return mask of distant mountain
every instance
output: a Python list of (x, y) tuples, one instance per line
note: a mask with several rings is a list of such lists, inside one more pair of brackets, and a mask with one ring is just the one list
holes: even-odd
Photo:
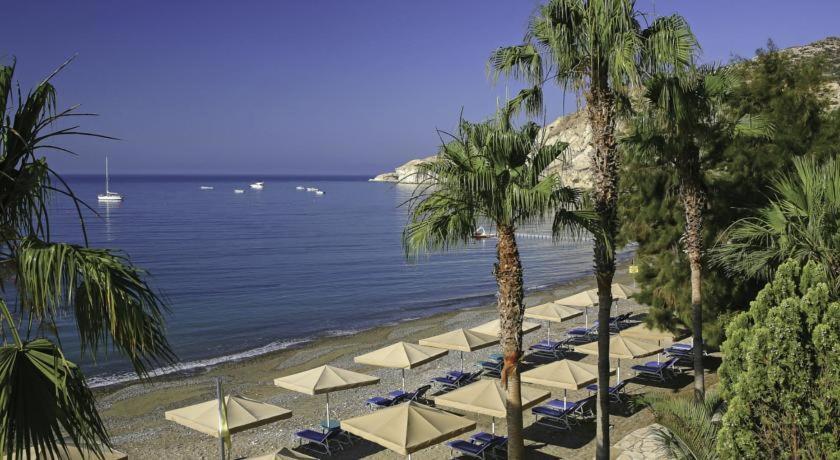
[[(561, 117), (544, 127), (541, 136), (545, 136), (546, 144), (553, 144), (561, 141), (569, 144), (567, 157), (551, 164), (549, 170), (558, 173), (567, 185), (583, 188), (591, 187), (591, 177), (589, 173), (592, 134), (583, 111), (578, 111)], [(821, 57), (826, 63), (830, 79), (835, 80), (827, 84), (826, 95), (832, 102), (833, 107), (840, 107), (840, 37), (829, 37), (809, 44), (782, 49), (780, 52), (789, 54), (795, 58)], [(416, 165), (424, 161), (434, 160), (434, 156), (418, 160), (412, 160), (396, 168), (394, 172), (382, 173), (370, 181), (385, 182), (417, 183)]]

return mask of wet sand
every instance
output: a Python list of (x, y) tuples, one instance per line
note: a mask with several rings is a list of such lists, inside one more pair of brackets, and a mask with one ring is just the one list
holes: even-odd
[[(226, 363), (196, 374), (166, 376), (144, 383), (135, 383), (96, 390), (99, 406), (117, 448), (135, 459), (218, 459), (217, 440), (164, 419), (164, 411), (212, 399), (215, 395), (215, 379), (220, 376), (226, 393), (238, 394), (293, 410), (293, 418), (232, 435), (233, 458), (261, 455), (297, 445), (293, 432), (305, 428), (315, 428), (324, 416), (324, 397), (304, 395), (274, 387), (272, 379), (326, 364), (380, 376), (380, 384), (331, 394), (333, 417), (348, 418), (366, 413), (365, 400), (400, 387), (400, 370), (375, 368), (354, 363), (352, 357), (401, 340), (415, 343), (420, 339), (462, 327), (471, 327), (496, 318), (495, 304), (379, 327), (348, 336), (322, 338), (294, 349), (283, 350), (238, 362)], [(592, 458), (594, 454), (594, 423), (586, 423), (568, 431), (557, 431), (533, 424), (533, 415), (525, 412), (526, 440), (530, 458)], [(453, 352), (444, 358), (406, 372), (407, 388), (414, 389), (446, 371), (460, 367), (458, 353)], [(635, 429), (652, 423), (652, 417), (647, 410), (629, 412), (616, 408), (614, 412), (612, 443)], [(526, 295), (526, 304), (530, 306), (556, 299), (594, 286), (594, 278), (589, 277)], [(357, 444), (331, 458), (402, 458), (393, 452), (366, 442)], [(642, 391), (679, 391), (692, 381), (689, 376), (666, 388), (659, 388), (628, 384), (628, 393), (633, 394)], [(450, 449), (440, 445), (415, 453), (414, 459), (450, 458)], [(498, 350), (498, 346), (466, 355), (468, 366)], [(564, 329), (582, 324), (582, 317), (566, 324), (552, 325), (552, 336), (559, 336)], [(622, 304), (622, 313), (630, 305), (636, 319), (643, 317), (646, 309), (630, 301)], [(471, 414), (463, 414), (478, 422), (478, 429), (489, 431), (490, 418)], [(524, 337), (526, 346), (543, 339), (546, 331), (542, 328)], [(569, 357), (593, 364), (596, 357), (573, 354)], [(623, 266), (615, 278), (617, 282), (630, 282)], [(633, 363), (622, 361), (622, 374), (630, 377)], [(584, 390), (569, 393), (569, 399), (584, 397), (589, 393)], [(526, 367), (544, 362), (526, 356)], [(504, 420), (497, 424), (497, 431), (505, 433)], [(552, 397), (562, 397), (562, 392), (555, 391)], [(590, 322), (596, 314), (591, 308)]]

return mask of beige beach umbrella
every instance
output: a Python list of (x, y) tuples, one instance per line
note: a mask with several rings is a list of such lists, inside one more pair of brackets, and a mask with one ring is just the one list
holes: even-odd
[[(688, 331), (679, 331), (675, 334), (670, 331), (661, 329), (654, 327), (650, 327), (643, 323), (631, 327), (621, 332), (621, 335), (655, 342), (660, 345), (668, 345), (688, 335)], [(657, 353), (657, 362), (660, 362), (661, 353)]]
[(555, 300), (554, 303), (571, 307), (578, 307), (584, 309), (585, 321), (585, 327), (588, 327), (588, 309), (592, 306), (598, 305), (599, 301), (597, 294), (597, 290), (587, 290), (559, 299)]
[(366, 354), (360, 355), (354, 358), (354, 362), (380, 367), (401, 369), (402, 377), (402, 389), (405, 390), (405, 369), (412, 369), (447, 355), (448, 351), (437, 348), (414, 344), (406, 342), (398, 342), (392, 345), (375, 350)]
[(498, 336), (487, 334), (466, 329), (457, 329), (446, 333), (419, 340), (420, 345), (449, 350), (459, 351), (461, 363), (461, 371), (464, 371), (464, 352), (470, 352), (485, 348), (499, 343)]
[(472, 430), (476, 427), (476, 423), (468, 419), (414, 402), (409, 402), (346, 420), (341, 422), (341, 429), (410, 458), (412, 453)]
[[(495, 419), (506, 416), (506, 392), (502, 387), (500, 381), (495, 379), (483, 379), (476, 382), (434, 398), (436, 406), (440, 406), (488, 416), (492, 417), (492, 430), (495, 435)], [(522, 411), (526, 410), (550, 397), (550, 392), (526, 385), (521, 385)]]
[[(91, 449), (77, 447), (69, 444), (73, 442), (66, 438), (66, 452), (62, 452), (57, 456), (52, 456), (45, 454), (38, 453), (35, 448), (29, 448), (27, 452), (21, 459), (44, 459), (49, 458), (55, 460), (77, 460), (96, 459), (98, 458)], [(115, 450), (111, 450), (107, 447), (103, 446), (101, 450), (103, 455), (103, 460), (128, 460), (127, 454)], [(9, 457), (4, 455), (2, 459), (14, 459), (14, 456)]]
[[(281, 407), (261, 402), (240, 396), (227, 395), (225, 401), (228, 430), (232, 434), (292, 417), (292, 411)], [(165, 418), (203, 433), (215, 437), (219, 437), (219, 421), (218, 402), (216, 399), (186, 407), (165, 412)]]
[(575, 308), (553, 302), (550, 302), (525, 309), (524, 316), (528, 318), (544, 320), (547, 326), (547, 339), (550, 343), (551, 322), (563, 322), (581, 316), (584, 312)]
[[(612, 337), (609, 343), (609, 358), (614, 358), (618, 360), (617, 369), (617, 382), (621, 382), (620, 375), (620, 359), (634, 359), (653, 355), (662, 351), (662, 347), (655, 343), (621, 335), (617, 335)], [(598, 342), (592, 342), (587, 344), (574, 347), (577, 352), (593, 355), (598, 355)]]
[(331, 392), (339, 391), (378, 383), (380, 378), (339, 368), (328, 365), (324, 365), (316, 368), (291, 375), (275, 379), (274, 384), (279, 387), (310, 395), (326, 394), (326, 420), (329, 426), (330, 420), (330, 407), (329, 396)]
[[(470, 329), (472, 331), (481, 333), (497, 337), (499, 337), (501, 332), (500, 324), (500, 320), (496, 319)], [(522, 333), (525, 334), (532, 332), (540, 328), (540, 324), (526, 321), (522, 323)]]
[[(525, 382), (552, 388), (564, 389), (564, 408), (566, 404), (568, 390), (578, 390), (585, 387), (590, 384), (596, 382), (598, 377), (598, 370), (597, 366), (566, 359), (540, 366), (522, 373), (521, 380)], [(614, 374), (617, 370), (614, 368), (609, 370), (609, 374)]]

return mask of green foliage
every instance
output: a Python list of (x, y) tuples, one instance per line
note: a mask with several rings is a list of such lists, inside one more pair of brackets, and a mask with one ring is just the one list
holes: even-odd
[(773, 278), (750, 304), (750, 309), (735, 316), (726, 328), (727, 338), (722, 347), (724, 357), (720, 372), (722, 394), (728, 403), (717, 445), (719, 454), (724, 458), (825, 458), (840, 451), (840, 426), (837, 422), (837, 415), (840, 411), (840, 301), (831, 296), (824, 267), (813, 261), (807, 262), (803, 267), (798, 260), (790, 260), (780, 265)]
[(704, 459), (716, 459), (715, 447), (719, 425), (712, 419), (721, 408), (723, 401), (717, 392), (710, 391), (706, 393), (704, 403), (700, 404), (691, 396), (681, 396), (675, 397), (669, 394), (659, 393), (653, 393), (644, 396), (642, 402), (650, 407), (654, 414), (657, 422), (667, 429), (658, 432), (660, 439), (669, 450), (674, 458), (699, 460)]
[(563, 186), (555, 174), (543, 174), (550, 163), (562, 155), (567, 144), (544, 145), (537, 142), (538, 127), (530, 122), (518, 130), (510, 127), (506, 117), (500, 116), (497, 120), (481, 123), (460, 122), (459, 131), (450, 142), (444, 143), (435, 159), (418, 167), (417, 175), (422, 180), (409, 204), (409, 221), (403, 233), (403, 243), (409, 255), (446, 249), (468, 242), (481, 222), (490, 222), (498, 227), (505, 226), (515, 229), (519, 224), (551, 218), (555, 235), (559, 237), (565, 231), (579, 231), (586, 229), (596, 232), (593, 213), (580, 209), (580, 196), (577, 190)]
[[(836, 144), (840, 138), (840, 110), (828, 111), (827, 102), (820, 96), (826, 80), (819, 60), (807, 59), (795, 61), (771, 47), (754, 60), (734, 62), (730, 71), (740, 82), (725, 97), (724, 113), (748, 123), (754, 119), (742, 117), (748, 113), (774, 128), (772, 139), (750, 136), (715, 135), (705, 138), (701, 165), (707, 200), (703, 232), (703, 247), (712, 247), (722, 232), (738, 219), (751, 216), (768, 204), (771, 185), (778, 172), (791, 169), (794, 157), (802, 156), (823, 160), (836, 154)], [(678, 323), (690, 323), (690, 270), (680, 242), (685, 224), (678, 193), (679, 184), (673, 174), (643, 157), (627, 155), (622, 165), (621, 228), (619, 243), (634, 241), (638, 243), (637, 260), (640, 270), (636, 279), (642, 290), (637, 299), (652, 306), (651, 321), (666, 326)], [(743, 309), (760, 289), (759, 281), (734, 278), (723, 269), (707, 266), (703, 277), (704, 336), (708, 344), (715, 346), (723, 339), (723, 326), (731, 312)]]
[(758, 211), (756, 216), (742, 219), (736, 222), (721, 235), (720, 242), (712, 254), (714, 262), (729, 273), (767, 281), (781, 261), (793, 258), (802, 262), (813, 260), (826, 268), (830, 287), (836, 293), (840, 292), (840, 162), (832, 159), (821, 165), (811, 158), (796, 158), (794, 162), (795, 174), (782, 174), (772, 183), (775, 195), (769, 204)]
[[(20, 459), (29, 447), (53, 457), (64, 450), (66, 435), (76, 445), (89, 448), (101, 456), (101, 444), (111, 445), (83, 374), (76, 365), (66, 359), (60, 347), (57, 319), (69, 314), (75, 321), (84, 353), (94, 355), (99, 349), (111, 347), (127, 356), (140, 376), (145, 376), (151, 365), (174, 362), (174, 357), (164, 333), (164, 305), (144, 279), (144, 274), (120, 253), (51, 241), (48, 204), (56, 196), (66, 196), (76, 207), (84, 231), (81, 209), (86, 205), (77, 198), (61, 177), (51, 169), (43, 152), (50, 150), (73, 153), (60, 146), (60, 139), (72, 135), (103, 137), (81, 131), (71, 122), (75, 117), (88, 116), (74, 107), (61, 111), (56, 110), (56, 90), (49, 81), (63, 66), (25, 95), (12, 90), (15, 66), (0, 66), (0, 210), (0, 333), (0, 453)], [(11, 292), (18, 294), (13, 303), (4, 297)]]

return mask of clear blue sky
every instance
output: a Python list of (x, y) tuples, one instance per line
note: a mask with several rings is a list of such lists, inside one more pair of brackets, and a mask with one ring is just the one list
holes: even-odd
[[(81, 157), (53, 159), (54, 166), (64, 173), (101, 172), (104, 153), (111, 154), (113, 173), (290, 173), (372, 174), (392, 168), (405, 160), (432, 153), (438, 142), (435, 128), (451, 129), (462, 107), (467, 118), (480, 118), (493, 112), (497, 96), (504, 96), (504, 85), (492, 86), (486, 76), (485, 61), (492, 48), (520, 42), (528, 17), (539, 1), (440, 0), (436, 1), (357, 0), (307, 1), (78, 1), (74, 2), (18, 1), (6, 3), (0, 35), (0, 56), (18, 58), (18, 77), (26, 89), (71, 55), (79, 56), (56, 80), (60, 106), (80, 103), (85, 110), (101, 114), (97, 120), (85, 120), (85, 127), (123, 139), (119, 142), (83, 140), (72, 143)], [(740, 0), (656, 1), (657, 14), (677, 11), (686, 16), (702, 43), (705, 61), (726, 61), (733, 55), (749, 56), (770, 37), (781, 47), (807, 43), (831, 35), (840, 35), (840, 0)], [(549, 94), (548, 115), (553, 118), (563, 113), (562, 96), (556, 92)], [(573, 109), (574, 101), (566, 100), (565, 111)], [(651, 0), (639, 2), (649, 12)]]

